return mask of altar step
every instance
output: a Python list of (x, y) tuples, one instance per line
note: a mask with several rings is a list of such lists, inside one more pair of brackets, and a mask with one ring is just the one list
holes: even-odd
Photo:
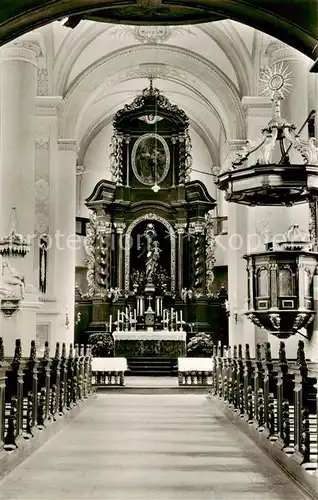
[(135, 376), (177, 376), (177, 366), (178, 362), (177, 359), (171, 358), (145, 357), (132, 357), (127, 359), (127, 363), (129, 371), (125, 372), (125, 377), (130, 375)]

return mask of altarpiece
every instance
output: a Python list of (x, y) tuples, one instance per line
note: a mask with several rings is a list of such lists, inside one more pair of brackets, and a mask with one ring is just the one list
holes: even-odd
[[(197, 180), (190, 180), (192, 160), (188, 118), (184, 111), (172, 103), (155, 88), (151, 79), (150, 86), (116, 114), (113, 121), (114, 132), (111, 143), (110, 165), (112, 180), (100, 180), (86, 201), (90, 214), (86, 240), (88, 293), (77, 300), (77, 308), (89, 325), (87, 332), (105, 331), (105, 324), (111, 329), (139, 332), (155, 332), (175, 328), (175, 332), (209, 332), (218, 340), (220, 335), (219, 326), (222, 313), (222, 301), (214, 297), (212, 293), (215, 242), (211, 212), (216, 204), (203, 183)], [(184, 347), (174, 352), (170, 345), (170, 355), (184, 355)]]

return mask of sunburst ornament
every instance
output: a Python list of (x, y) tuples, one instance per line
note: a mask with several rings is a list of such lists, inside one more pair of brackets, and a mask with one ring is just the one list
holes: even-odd
[(290, 93), (292, 87), (291, 80), (291, 71), (289, 71), (289, 66), (282, 63), (278, 63), (273, 65), (262, 70), (260, 74), (260, 94), (269, 97), (274, 101), (284, 99), (286, 95)]

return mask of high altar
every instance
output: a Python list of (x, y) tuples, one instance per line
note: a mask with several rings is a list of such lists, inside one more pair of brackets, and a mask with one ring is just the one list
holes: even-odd
[(214, 298), (212, 292), (214, 257), (213, 221), (210, 212), (217, 205), (201, 181), (190, 181), (192, 157), (188, 118), (185, 113), (160, 93), (150, 79), (150, 86), (115, 115), (110, 160), (112, 180), (100, 180), (86, 202), (91, 214), (87, 230), (86, 249), (88, 256), (88, 293), (81, 303), (91, 306), (90, 324), (87, 333), (100, 332), (107, 330), (113, 332), (115, 343), (115, 356), (165, 356), (178, 357), (186, 355), (186, 332), (209, 332), (219, 340), (217, 328), (221, 307), (220, 300)]

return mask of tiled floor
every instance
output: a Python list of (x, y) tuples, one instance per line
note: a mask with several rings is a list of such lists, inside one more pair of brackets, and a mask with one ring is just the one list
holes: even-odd
[(213, 401), (207, 399), (202, 395), (186, 394), (168, 395), (122, 394), (100, 394), (94, 403), (88, 407), (73, 421), (7, 477), (0, 487), (2, 500), (67, 500), (72, 499), (153, 500), (212, 500), (216, 499), (257, 500), (302, 500), (306, 498), (272, 461), (253, 445), (251, 441), (231, 424), (213, 405)]

